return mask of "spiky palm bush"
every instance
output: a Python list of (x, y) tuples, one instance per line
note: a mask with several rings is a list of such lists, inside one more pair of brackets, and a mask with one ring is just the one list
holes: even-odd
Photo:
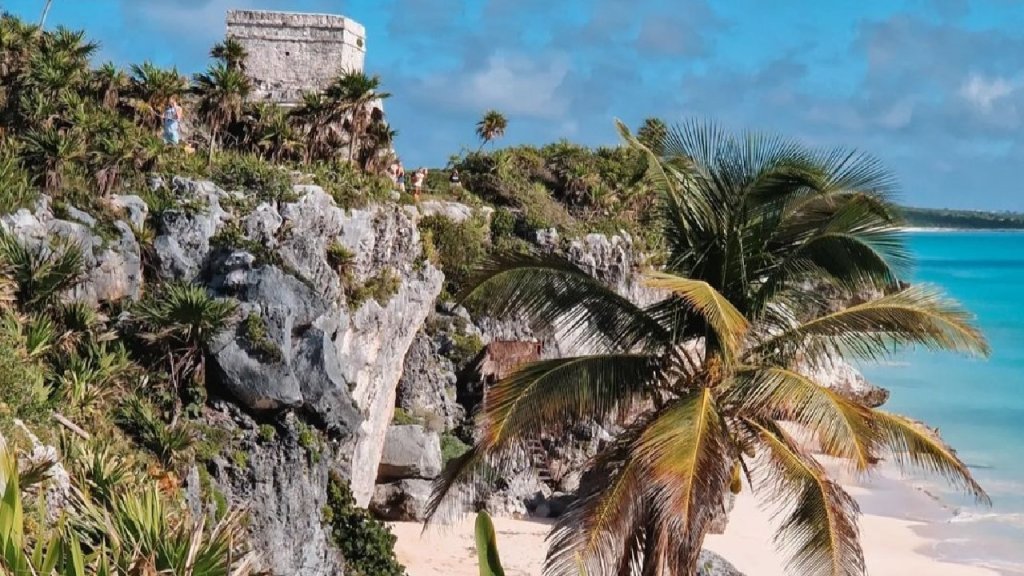
[(7, 278), (9, 282), (13, 282), (16, 288), (15, 297), (18, 306), (22, 311), (35, 312), (45, 310), (82, 280), (84, 269), (84, 261), (81, 249), (70, 240), (60, 239), (53, 240), (51, 244), (42, 243), (34, 247), (22, 242), (11, 233), (0, 230), (0, 276)]
[(199, 113), (210, 128), (209, 156), (211, 160), (221, 132), (230, 124), (239, 120), (241, 116), (244, 102), (251, 90), (251, 83), (245, 74), (239, 69), (230, 67), (226, 64), (219, 63), (209, 67), (207, 72), (195, 75), (195, 88), (200, 98)]
[[(664, 270), (646, 273), (646, 285), (665, 291), (665, 300), (640, 308), (559, 256), (503, 255), (485, 267), (466, 293), (466, 302), (481, 312), (497, 316), (520, 315), (569, 335), (594, 354), (530, 363), (489, 389), (478, 419), (479, 442), (445, 470), (429, 506), (434, 517), (458, 482), (505, 470), (525, 443), (543, 433), (558, 434), (581, 422), (624, 419), (626, 430), (591, 463), (596, 483), (584, 489), (553, 529), (544, 573), (550, 575), (693, 574), (705, 535), (728, 490), (745, 474), (758, 497), (777, 512), (779, 546), (789, 555), (788, 574), (855, 576), (866, 572), (857, 529), (857, 504), (782, 424), (796, 422), (818, 441), (824, 454), (841, 458), (854, 471), (866, 473), (882, 458), (942, 475), (984, 503), (988, 498), (955, 453), (927, 428), (904, 417), (867, 407), (819, 384), (805, 367), (827, 367), (834, 357), (879, 359), (906, 345), (985, 355), (989, 347), (964, 310), (928, 286), (903, 287), (898, 281), (909, 260), (889, 198), (894, 178), (871, 157), (842, 150), (820, 152), (789, 140), (757, 134), (732, 135), (708, 124), (689, 124), (669, 132), (662, 156), (651, 152), (620, 125), (625, 140), (648, 156), (650, 180), (662, 193), (662, 230), (668, 253)], [(824, 294), (848, 291), (885, 293), (865, 302), (822, 313)]]
[(214, 336), (223, 329), (235, 313), (237, 307), (235, 301), (215, 298), (202, 286), (184, 283), (171, 283), (140, 302), (135, 309), (135, 316), (140, 337), (146, 342), (155, 346), (166, 365), (172, 386), (179, 392), (190, 391), (201, 393), (205, 385), (206, 352)]
[(354, 71), (341, 74), (329, 85), (325, 92), (333, 107), (335, 120), (340, 121), (347, 117), (348, 121), (349, 143), (349, 161), (354, 162), (360, 148), (360, 141), (371, 122), (371, 112), (368, 107), (372, 102), (389, 98), (390, 94), (380, 90), (381, 82), (379, 76), (369, 76), (362, 72)]
[[(26, 517), (25, 476), (19, 477), (17, 459), (0, 437), (0, 572), (38, 576), (126, 576), (144, 574), (173, 574), (183, 576), (246, 576), (255, 572), (255, 555), (245, 547), (243, 513), (238, 509), (232, 509), (212, 527), (207, 528), (203, 520), (195, 521), (171, 507), (150, 481), (144, 489), (129, 491), (130, 483), (112, 468), (109, 454), (74, 452), (75, 457), (92, 457), (92, 462), (86, 465), (101, 468), (106, 483), (104, 498), (94, 498), (97, 488), (77, 474), (85, 468), (77, 464), (69, 464), (66, 468), (74, 473), (71, 503), (64, 508), (60, 524), (53, 526), (38, 526), (35, 533), (28, 532)], [(34, 482), (46, 481), (37, 473)]]

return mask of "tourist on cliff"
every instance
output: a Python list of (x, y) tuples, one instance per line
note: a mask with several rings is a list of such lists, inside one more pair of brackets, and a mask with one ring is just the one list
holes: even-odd
[(180, 140), (180, 123), (183, 118), (183, 114), (182, 109), (175, 98), (171, 96), (163, 115), (163, 136), (165, 144), (175, 146), (179, 144)]
[(400, 160), (397, 164), (396, 181), (398, 186), (398, 190), (403, 193), (406, 191), (406, 174), (403, 165)]
[(427, 168), (420, 168), (414, 173), (413, 180), (413, 191), (414, 201), (418, 202), (427, 176)]
[(449, 182), (452, 187), (457, 188), (461, 188), (461, 183), (459, 174), (458, 170), (453, 168), (450, 175)]

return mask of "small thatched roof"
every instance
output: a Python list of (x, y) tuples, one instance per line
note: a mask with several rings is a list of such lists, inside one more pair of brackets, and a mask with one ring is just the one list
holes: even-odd
[(499, 380), (504, 378), (514, 371), (520, 365), (539, 360), (543, 343), (534, 341), (493, 341), (484, 348), (477, 364), (477, 370), (483, 380)]

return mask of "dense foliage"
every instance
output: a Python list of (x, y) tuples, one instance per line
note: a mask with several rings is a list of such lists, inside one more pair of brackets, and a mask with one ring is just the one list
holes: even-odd
[(396, 538), (387, 525), (373, 518), (368, 511), (357, 506), (347, 482), (335, 473), (331, 473), (328, 489), (328, 503), (324, 513), (325, 522), (331, 526), (332, 539), (341, 551), (346, 561), (346, 573), (355, 576), (405, 576), (405, 571), (394, 555), (393, 549)]
[[(942, 475), (984, 503), (988, 498), (952, 449), (923, 425), (844, 397), (808, 376), (837, 357), (879, 359), (901, 346), (919, 346), (984, 355), (989, 349), (967, 312), (931, 288), (900, 283), (909, 259), (899, 228), (902, 224), (888, 198), (894, 184), (891, 175), (869, 156), (843, 150), (814, 150), (789, 140), (758, 134), (731, 135), (711, 125), (690, 124), (669, 130), (653, 151), (620, 126), (631, 151), (646, 158), (649, 181), (658, 193), (660, 229), (667, 252), (663, 270), (645, 273), (647, 286), (665, 291), (666, 299), (642, 309), (558, 255), (498, 254), (484, 265), (465, 292), (469, 307), (490, 316), (523, 318), (563, 330), (592, 355), (529, 363), (489, 389), (477, 419), (479, 431), (474, 447), (447, 467), (431, 501), (431, 513), (458, 511), (480, 481), (514, 467), (516, 454), (541, 434), (557, 435), (587, 421), (624, 421), (626, 429), (591, 462), (592, 479), (553, 528), (544, 574), (694, 574), (704, 537), (730, 489), (740, 489), (742, 476), (779, 520), (778, 544), (789, 555), (789, 574), (859, 576), (866, 572), (857, 529), (858, 506), (785, 425), (800, 424), (827, 455), (840, 458), (854, 471), (866, 473), (882, 458)], [(829, 295), (856, 293), (867, 301), (843, 305), (824, 301)]]
[(915, 208), (905, 207), (901, 210), (908, 226), (914, 227), (933, 228), (982, 229), (1024, 229), (1024, 214), (1011, 212), (993, 212), (962, 210)]
[[(394, 135), (373, 103), (389, 95), (379, 90), (380, 79), (360, 73), (341, 74), (323, 93), (308, 93), (302, 105), (290, 111), (271, 105), (246, 102), (252, 85), (242, 69), (244, 49), (231, 39), (210, 51), (216, 62), (189, 81), (175, 69), (164, 69), (147, 62), (122, 70), (110, 63), (94, 68), (89, 64), (99, 45), (87, 40), (84, 33), (61, 28), (51, 31), (41, 30), (8, 14), (0, 17), (0, 210), (7, 211), (30, 204), (40, 190), (86, 209), (99, 209), (102, 196), (128, 189), (140, 189), (147, 174), (166, 171), (182, 175), (209, 175), (220, 181), (218, 167), (232, 160), (216, 161), (215, 155), (251, 157), (241, 168), (288, 175), (287, 164), (311, 174), (322, 172), (318, 166), (341, 159), (371, 172), (380, 172), (390, 161), (390, 147)], [(184, 146), (166, 147), (161, 140), (162, 114), (173, 97), (184, 105)], [(222, 179), (229, 186), (240, 177), (236, 170)], [(192, 159), (193, 149), (206, 149), (208, 154)], [(266, 168), (266, 162), (278, 163), (278, 167)]]

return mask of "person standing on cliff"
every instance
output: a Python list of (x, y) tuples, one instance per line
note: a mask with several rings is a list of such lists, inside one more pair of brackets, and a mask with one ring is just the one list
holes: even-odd
[(398, 186), (398, 190), (403, 194), (406, 190), (406, 174), (402, 162), (398, 161), (397, 165), (396, 180)]
[(414, 173), (413, 180), (413, 193), (414, 201), (418, 203), (427, 175), (427, 168), (420, 168)]
[(171, 97), (164, 111), (163, 118), (163, 138), (166, 145), (177, 146), (180, 141), (180, 124), (183, 118), (183, 112), (175, 97)]

